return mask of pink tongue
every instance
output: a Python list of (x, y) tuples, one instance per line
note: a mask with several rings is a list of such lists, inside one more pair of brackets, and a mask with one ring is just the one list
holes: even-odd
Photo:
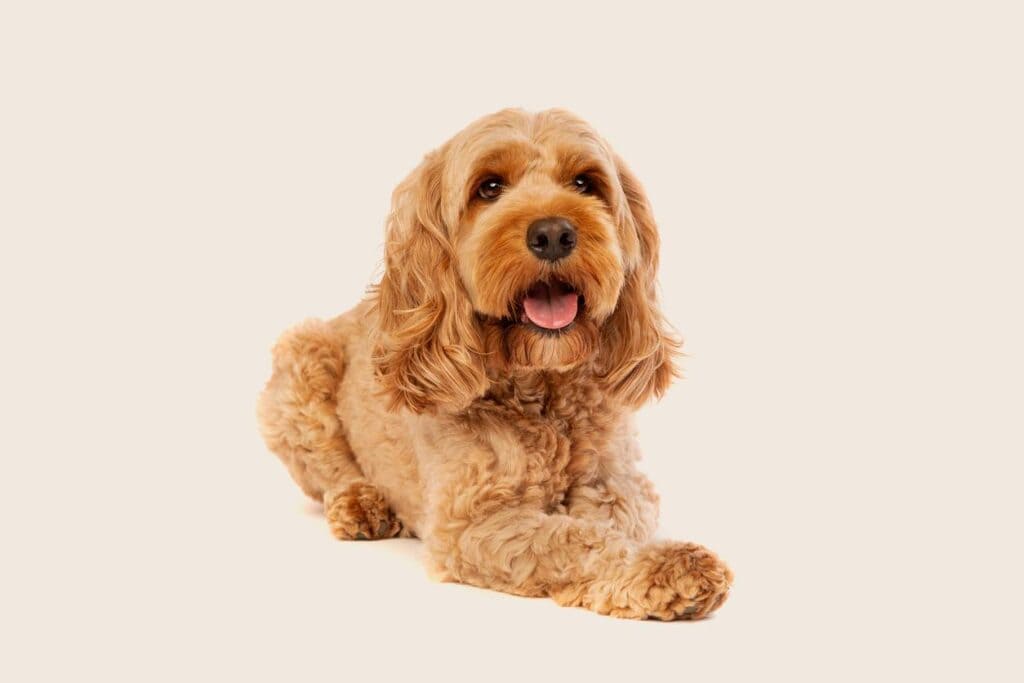
[(525, 314), (529, 321), (538, 326), (547, 329), (561, 329), (573, 322), (577, 314), (578, 302), (578, 294), (572, 290), (564, 291), (559, 285), (551, 286), (541, 283), (530, 290), (523, 302)]

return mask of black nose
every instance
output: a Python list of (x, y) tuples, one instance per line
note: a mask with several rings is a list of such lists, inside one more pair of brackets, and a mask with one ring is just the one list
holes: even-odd
[(570, 254), (576, 246), (576, 230), (568, 220), (558, 217), (546, 217), (535, 221), (529, 226), (527, 234), (527, 244), (529, 248), (538, 258), (549, 261), (555, 261)]

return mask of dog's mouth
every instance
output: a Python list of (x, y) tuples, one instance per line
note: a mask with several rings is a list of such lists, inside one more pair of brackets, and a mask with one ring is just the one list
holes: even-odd
[(532, 285), (523, 296), (520, 306), (520, 322), (530, 324), (543, 331), (558, 331), (566, 329), (575, 321), (581, 308), (582, 296), (570, 285), (558, 279), (550, 282), (540, 281)]

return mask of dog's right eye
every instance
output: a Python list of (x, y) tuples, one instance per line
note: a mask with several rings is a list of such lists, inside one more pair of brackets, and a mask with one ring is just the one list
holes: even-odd
[(492, 201), (498, 198), (504, 190), (504, 184), (502, 178), (495, 176), (490, 176), (482, 181), (478, 187), (477, 192), (478, 196), (483, 199), (488, 201)]

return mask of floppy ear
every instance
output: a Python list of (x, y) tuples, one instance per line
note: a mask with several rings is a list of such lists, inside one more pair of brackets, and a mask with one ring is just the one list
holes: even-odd
[(435, 153), (426, 158), (394, 191), (391, 211), (386, 227), (385, 272), (377, 289), (376, 306), (379, 327), (373, 353), (373, 362), (377, 378), (390, 399), (392, 409), (404, 407), (418, 413), (439, 409), (459, 410), (486, 391), (487, 383), (483, 362), (481, 333), (472, 307), (457, 273), (449, 232), (444, 226), (441, 208), (441, 163), (439, 154)]
[(625, 204), (619, 212), (620, 228), (625, 239), (638, 245), (638, 258), (628, 259), (624, 285), (616, 309), (604, 326), (602, 332), (602, 350), (598, 362), (598, 373), (607, 390), (626, 404), (638, 406), (653, 396), (660, 397), (678, 374), (674, 361), (681, 348), (681, 342), (670, 329), (662, 314), (657, 301), (656, 284), (660, 241), (649, 202), (639, 182), (620, 159), (615, 157), (619, 180), (625, 196)]

